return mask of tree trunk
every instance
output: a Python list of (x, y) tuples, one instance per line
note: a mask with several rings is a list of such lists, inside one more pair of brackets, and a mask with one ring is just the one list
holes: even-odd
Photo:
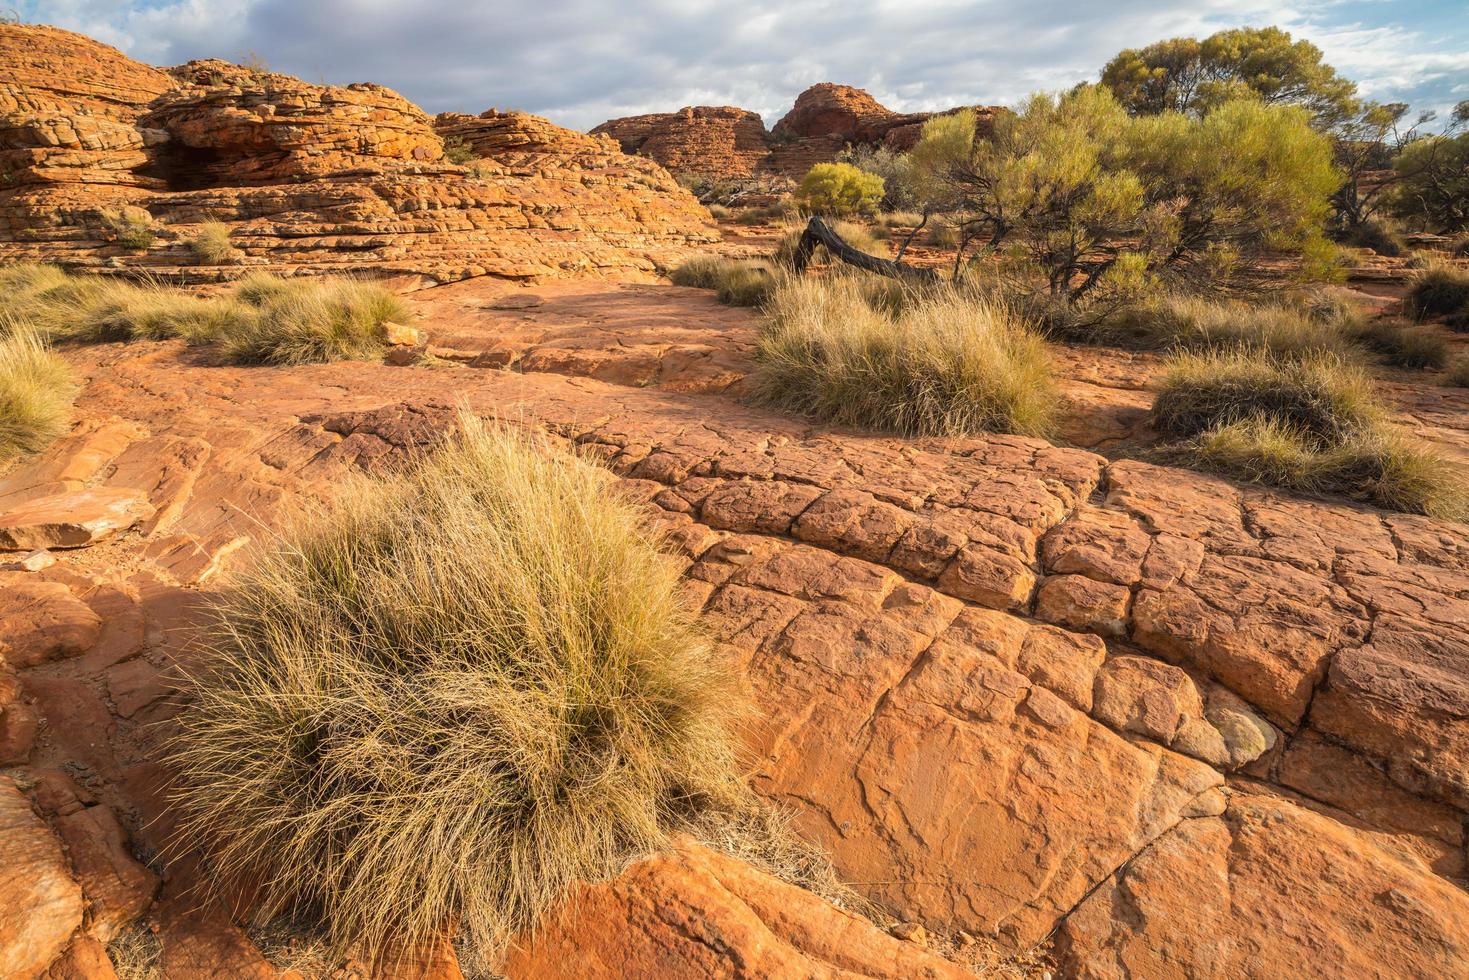
[(843, 262), (873, 273), (891, 278), (913, 280), (924, 282), (936, 282), (938, 278), (933, 270), (908, 266), (894, 260), (885, 259), (862, 252), (849, 245), (819, 217), (812, 216), (800, 239), (793, 258), (793, 267), (798, 274), (804, 271), (818, 245), (824, 246), (834, 257)]

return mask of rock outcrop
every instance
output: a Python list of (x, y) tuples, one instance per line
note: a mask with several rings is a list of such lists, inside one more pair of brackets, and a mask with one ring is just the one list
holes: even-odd
[[(254, 269), (290, 273), (350, 269), (356, 273), (417, 274), (441, 281), (484, 275), (523, 279), (581, 273), (645, 272), (677, 260), (687, 246), (717, 238), (708, 214), (656, 162), (624, 154), (610, 141), (594, 139), (518, 112), (431, 118), (394, 91), (372, 84), (326, 87), (218, 61), (194, 61), (166, 73), (148, 68), (93, 40), (55, 28), (0, 24), (0, 260), (45, 260), (86, 267), (147, 270), (196, 279), (229, 278)], [(226, 265), (203, 265), (188, 243), (205, 221), (225, 222), (240, 258)], [(445, 159), (444, 137), (462, 139), (478, 159), (461, 166)], [(114, 215), (126, 209), (145, 230), (140, 240), (119, 234)]]
[[(767, 132), (759, 115), (737, 107), (686, 107), (675, 112), (649, 114), (608, 120), (592, 130), (593, 134), (605, 134), (617, 140), (624, 151), (650, 157), (673, 172), (717, 180), (798, 179), (814, 164), (833, 161), (846, 149), (853, 146), (884, 147), (901, 152), (913, 147), (924, 124), (935, 112), (898, 113), (886, 108), (863, 89), (822, 82), (800, 93), (792, 109)], [(998, 107), (976, 107), (981, 133), (986, 132)]]

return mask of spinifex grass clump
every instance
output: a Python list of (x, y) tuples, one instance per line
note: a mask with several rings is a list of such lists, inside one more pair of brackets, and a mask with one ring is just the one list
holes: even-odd
[(699, 256), (670, 271), (669, 278), (676, 285), (715, 290), (718, 301), (728, 305), (741, 306), (758, 306), (766, 300), (774, 286), (774, 277), (770, 269), (761, 263), (745, 260), (738, 260), (717, 256)]
[(232, 321), (217, 337), (227, 357), (244, 363), (301, 364), (381, 356), (385, 348), (385, 323), (406, 319), (406, 309), (399, 297), (378, 285), (354, 279), (281, 278), (256, 274), (240, 282), (233, 295), (252, 313)]
[(913, 435), (965, 435), (986, 431), (1036, 435), (1049, 430), (1057, 399), (1044, 341), (1006, 308), (947, 289), (897, 300), (888, 288), (876, 290), (855, 276), (796, 277), (780, 283), (766, 306), (771, 318), (759, 336), (753, 380), (756, 399), (838, 425)]
[(93, 343), (180, 338), (199, 344), (217, 343), (230, 359), (247, 363), (293, 364), (379, 356), (385, 348), (385, 323), (406, 318), (406, 308), (397, 296), (377, 284), (348, 278), (309, 277), (286, 279), (264, 274), (251, 275), (228, 292), (205, 297), (153, 280), (138, 282), (95, 276), (72, 276), (51, 265), (23, 264), (0, 269), (0, 310), (50, 340)]
[(1420, 320), (1442, 315), (1450, 315), (1469, 312), (1469, 269), (1463, 269), (1446, 262), (1431, 262), (1417, 274), (1404, 301), (1404, 310), (1408, 315)]
[(1334, 356), (1320, 355), (1300, 360), (1284, 360), (1249, 350), (1176, 355), (1161, 382), (1154, 406), (1154, 424), (1160, 432), (1179, 438), (1162, 452), (1170, 459), (1244, 481), (1365, 500), (1385, 508), (1461, 520), (1467, 515), (1465, 487), (1451, 464), (1433, 452), (1411, 443), (1385, 421), (1385, 412), (1373, 394), (1366, 373)]
[(1082, 335), (1068, 337), (1149, 349), (1215, 350), (1245, 347), (1286, 356), (1308, 355), (1325, 351), (1344, 351), (1349, 344), (1342, 325), (1353, 317), (1345, 311), (1313, 316), (1310, 311), (1283, 303), (1256, 304), (1181, 294), (1170, 294), (1123, 310)]
[(467, 419), (461, 434), (400, 476), (349, 485), (337, 501), (290, 526), (221, 600), (210, 673), (197, 682), (177, 756), (190, 839), (212, 850), (218, 868), (263, 876), (265, 910), (317, 916), (341, 947), (372, 951), (437, 937), (454, 923), (483, 949), (496, 950), (577, 881), (604, 878), (710, 807), (742, 799), (729, 733), (734, 692), (677, 590), (678, 572), (649, 539), (636, 510), (615, 495), (605, 471), (548, 445)]
[(50, 350), (36, 334), (0, 315), (0, 464), (4, 464), (16, 456), (41, 449), (66, 431), (72, 403), (77, 390), (72, 372), (63, 360)]

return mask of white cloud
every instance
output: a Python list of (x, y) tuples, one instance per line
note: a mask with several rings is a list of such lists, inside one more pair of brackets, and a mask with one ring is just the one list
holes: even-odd
[(1052, 0), (1016, 4), (985, 0), (756, 0), (739, 5), (716, 0), (643, 0), (637, 3), (561, 0), (529, 4), (479, 0), (458, 3), (390, 0), (170, 0), (33, 0), (22, 14), (94, 35), (152, 64), (173, 64), (197, 57), (235, 58), (253, 50), (276, 68), (312, 80), (382, 82), (433, 111), (520, 107), (584, 129), (612, 116), (702, 104), (733, 104), (757, 110), (772, 124), (800, 90), (824, 79), (858, 85), (898, 110), (931, 109), (966, 103), (1010, 103), (1037, 89), (1056, 89), (1096, 76), (1103, 63), (1119, 50), (1171, 36), (1206, 34), (1223, 27), (1275, 23), (1317, 43), (1340, 70), (1361, 82), (1364, 94), (1442, 107), (1463, 96), (1469, 60), (1469, 32), (1433, 44), (1404, 24), (1336, 23), (1339, 7), (1300, 0), (1205, 0), (1186, 6), (1154, 0), (1122, 0), (1094, 7)]

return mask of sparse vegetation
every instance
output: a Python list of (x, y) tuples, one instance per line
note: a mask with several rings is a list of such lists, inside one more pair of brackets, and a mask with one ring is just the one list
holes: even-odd
[(1445, 262), (1430, 262), (1418, 272), (1404, 300), (1404, 313), (1420, 320), (1436, 316), (1446, 316), (1469, 310), (1469, 270), (1461, 269)]
[(40, 450), (67, 430), (76, 387), (71, 369), (33, 332), (9, 319), (0, 319), (0, 465), (18, 456)]
[(1096, 341), (1134, 348), (1202, 350), (1240, 348), (1268, 351), (1277, 355), (1301, 355), (1315, 352), (1344, 351), (1348, 343), (1342, 325), (1356, 318), (1354, 313), (1337, 306), (1314, 315), (1287, 303), (1251, 303), (1185, 294), (1167, 294), (1139, 304), (1125, 306), (1099, 323), (1079, 329), (1067, 329), (1063, 323), (1060, 330), (1068, 339)]
[(1391, 220), (1380, 218), (1371, 218), (1363, 221), (1350, 230), (1344, 238), (1345, 244), (1355, 247), (1369, 249), (1381, 256), (1400, 257), (1408, 250), (1400, 231)]
[(617, 498), (603, 470), (539, 441), (463, 418), (462, 433), (400, 476), (348, 485), (337, 501), (293, 523), (221, 600), (210, 676), (198, 678), (175, 759), (185, 777), (179, 797), (192, 841), (210, 846), (219, 869), (265, 865), (263, 911), (314, 912), (341, 947), (380, 952), (387, 943), (425, 941), (454, 923), (478, 945), (493, 949), (534, 921), (573, 883), (607, 877), (709, 807), (742, 805), (748, 791), (737, 774), (729, 731), (735, 691), (678, 590), (678, 567), (656, 551), (637, 509)]
[(1466, 516), (1466, 495), (1452, 465), (1432, 452), (1409, 443), (1387, 424), (1366, 373), (1330, 354), (1285, 361), (1257, 351), (1217, 352), (1176, 354), (1160, 384), (1154, 407), (1154, 423), (1159, 431), (1179, 439), (1162, 450), (1165, 458), (1249, 482), (1259, 482), (1301, 491), (1337, 494), (1368, 501), (1386, 508), (1455, 519)]
[(774, 275), (768, 267), (758, 262), (730, 259), (718, 256), (700, 256), (685, 263), (669, 273), (670, 280), (676, 285), (716, 290), (717, 300), (728, 305), (743, 306), (757, 306), (764, 302), (773, 287)]
[(857, 214), (874, 214), (878, 209), (884, 197), (884, 184), (882, 178), (845, 163), (821, 163), (813, 166), (803, 177), (795, 195), (796, 202), (812, 213), (839, 217)]
[(1469, 388), (1469, 357), (1460, 357), (1451, 364), (1443, 380), (1444, 385)]
[(256, 274), (240, 282), (234, 294), (252, 313), (227, 320), (215, 338), (228, 358), (245, 363), (300, 364), (380, 356), (385, 348), (384, 323), (406, 319), (406, 308), (395, 294), (373, 283), (344, 278), (323, 279), (301, 278), (288, 280)]
[(106, 951), (118, 980), (160, 980), (162, 973), (160, 962), (162, 950), (162, 943), (158, 936), (141, 923), (136, 923), (120, 931), (107, 946)]
[(780, 283), (766, 307), (771, 319), (759, 338), (753, 381), (757, 400), (839, 425), (912, 435), (963, 435), (986, 431), (1040, 435), (1050, 430), (1056, 398), (1045, 342), (1008, 309), (949, 290), (895, 304), (885, 292), (876, 302), (858, 278), (848, 276), (794, 278)]
[(1396, 367), (1437, 369), (1446, 366), (1450, 352), (1448, 342), (1430, 327), (1415, 327), (1392, 321), (1361, 321), (1353, 332), (1353, 337), (1367, 349), (1377, 354), (1384, 363)]
[(6, 314), (52, 341), (107, 342), (180, 338), (196, 344), (217, 343), (229, 358), (244, 362), (301, 363), (373, 356), (384, 350), (384, 323), (406, 318), (406, 309), (395, 295), (376, 284), (347, 278), (305, 277), (289, 280), (262, 274), (251, 275), (226, 294), (203, 297), (154, 281), (139, 283), (93, 276), (71, 276), (52, 266), (23, 264), (0, 269), (0, 293), (6, 296)]
[(444, 157), (449, 163), (462, 166), (474, 163), (479, 158), (472, 147), (459, 137), (450, 137), (443, 140), (444, 152)]
[(202, 224), (188, 243), (200, 263), (210, 265), (219, 265), (234, 262), (240, 257), (240, 251), (231, 242), (231, 228), (223, 222), (212, 221)]
[(146, 251), (155, 243), (157, 236), (157, 227), (150, 213), (144, 208), (133, 206), (123, 206), (116, 208), (107, 208), (99, 212), (103, 224), (111, 235), (114, 242), (123, 248), (134, 251)]

